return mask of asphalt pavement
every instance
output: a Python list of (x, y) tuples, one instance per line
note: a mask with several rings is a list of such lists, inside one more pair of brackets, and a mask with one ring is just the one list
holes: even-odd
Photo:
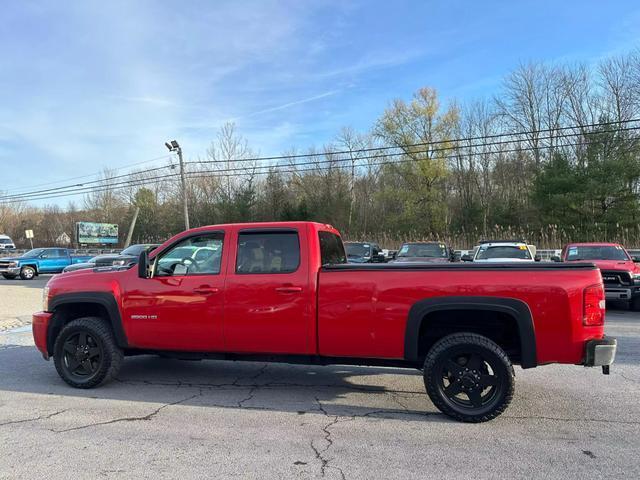
[[(29, 325), (0, 332), (0, 478), (206, 478), (404, 478), (640, 478), (640, 313), (609, 310), (606, 333), (619, 337), (619, 355), (608, 377), (600, 369), (557, 365), (517, 371), (516, 396), (506, 413), (492, 422), (474, 425), (457, 423), (440, 414), (427, 398), (419, 371), (344, 366), (316, 367), (217, 361), (178, 361), (149, 356), (127, 358), (116, 382), (88, 391), (72, 389), (59, 379), (52, 363), (43, 360), (33, 346)], [(17, 309), (8, 313), (24, 316), (39, 308), (39, 295), (37, 299), (11, 300)], [(31, 285), (18, 284), (9, 296), (31, 295)], [(7, 297), (5, 288), (14, 288), (0, 279), (0, 306)], [(19, 312), (21, 302), (30, 309)]]

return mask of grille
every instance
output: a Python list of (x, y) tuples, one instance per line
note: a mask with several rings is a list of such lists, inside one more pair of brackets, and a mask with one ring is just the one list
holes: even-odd
[(629, 272), (619, 271), (602, 271), (601, 274), (605, 285), (631, 285), (631, 276)]

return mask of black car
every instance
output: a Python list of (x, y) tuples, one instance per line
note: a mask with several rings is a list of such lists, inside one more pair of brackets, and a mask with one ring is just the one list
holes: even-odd
[(385, 263), (387, 260), (378, 244), (369, 242), (345, 242), (344, 244), (347, 256), (348, 263)]
[(137, 263), (140, 253), (145, 250), (149, 253), (159, 246), (158, 244), (138, 244), (130, 246), (118, 254), (104, 254), (93, 257), (87, 262), (70, 265), (64, 268), (63, 273), (78, 270), (102, 267), (121, 266), (131, 265)]

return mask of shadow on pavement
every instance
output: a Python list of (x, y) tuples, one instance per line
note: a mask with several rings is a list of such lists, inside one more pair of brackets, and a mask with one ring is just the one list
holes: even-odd
[(362, 417), (389, 417), (412, 420), (451, 421), (435, 409), (425, 393), (421, 374), (416, 370), (375, 367), (329, 366), (305, 366), (285, 364), (221, 361), (184, 361), (148, 356), (127, 357), (115, 381), (95, 389), (81, 390), (67, 386), (58, 376), (52, 361), (44, 362), (33, 347), (19, 346), (0, 347), (0, 391), (64, 396), (69, 397), (173, 404), (176, 397), (185, 397), (176, 403), (183, 405), (257, 410)]

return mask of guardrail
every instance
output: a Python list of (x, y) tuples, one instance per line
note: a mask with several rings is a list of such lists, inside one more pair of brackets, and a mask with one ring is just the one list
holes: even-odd
[[(112, 254), (118, 254), (124, 249), (68, 249), (72, 255), (89, 255)], [(0, 257), (9, 255), (14, 256), (16, 255), (19, 256), (25, 253), (31, 249), (5, 249), (0, 251)], [(57, 248), (56, 246), (51, 248)]]

